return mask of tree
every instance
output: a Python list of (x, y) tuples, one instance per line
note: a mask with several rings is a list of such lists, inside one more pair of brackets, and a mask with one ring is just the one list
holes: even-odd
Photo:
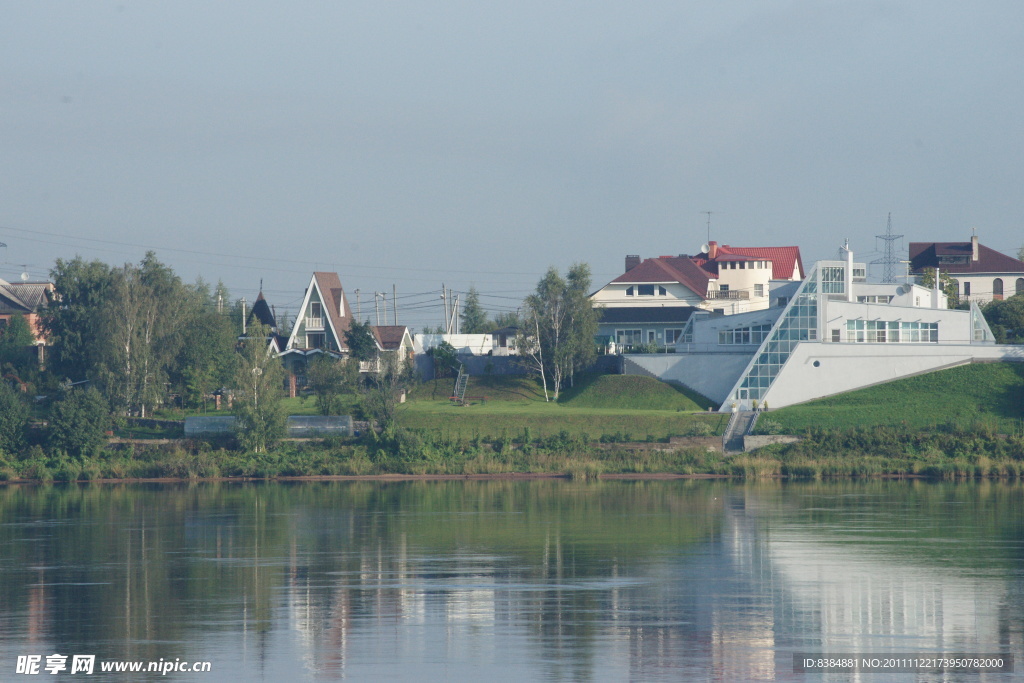
[(1012, 296), (1002, 301), (992, 301), (985, 305), (982, 311), (989, 325), (997, 336), (998, 343), (1024, 344), (1024, 294)]
[(0, 454), (15, 454), (24, 446), (29, 417), (29, 409), (19, 394), (5, 381), (0, 381)]
[(409, 385), (414, 381), (415, 377), (410, 364), (401, 363), (396, 353), (384, 353), (380, 359), (378, 372), (371, 374), (364, 385), (364, 406), (368, 414), (384, 431), (393, 430), (397, 408), (401, 401), (401, 396)]
[(488, 332), (492, 327), (486, 311), (482, 307), (479, 300), (479, 294), (475, 286), (471, 286), (467, 294), (465, 302), (462, 307), (461, 320), (462, 332), (466, 334), (482, 334)]
[(459, 366), (459, 361), (457, 351), (450, 343), (443, 341), (437, 346), (431, 348), (428, 353), (433, 359), (434, 365), (434, 374), (435, 378), (442, 378), (451, 376)]
[(234, 409), (238, 439), (243, 448), (259, 453), (271, 448), (286, 432), (286, 419), (282, 404), (284, 370), (279, 360), (268, 350), (265, 341), (270, 329), (260, 324), (250, 327), (250, 336), (239, 353), (234, 382)]
[(127, 264), (113, 273), (112, 284), (99, 314), (106, 331), (101, 347), (103, 351), (98, 376), (112, 404), (121, 413), (147, 415), (147, 407), (160, 403), (184, 342), (185, 333), (202, 313), (209, 295), (202, 282), (194, 290), (185, 286), (173, 270), (158, 261), (153, 252), (148, 252), (138, 266)]
[(93, 455), (106, 439), (105, 433), (110, 424), (109, 404), (95, 387), (87, 388), (69, 388), (63, 396), (51, 405), (49, 419), (49, 443), (52, 449), (65, 452), (72, 456), (83, 457)]
[[(959, 282), (948, 274), (950, 273), (940, 271), (940, 287), (948, 299), (949, 308), (954, 308), (959, 306)], [(919, 275), (921, 285), (930, 289), (934, 287), (935, 281), (935, 268), (927, 268)]]
[(1022, 246), (1018, 249), (1017, 254), (1017, 259), (1021, 261), (1024, 261), (1024, 246)]
[(307, 387), (315, 394), (318, 411), (323, 415), (336, 415), (340, 409), (340, 398), (343, 393), (347, 393), (356, 387), (359, 373), (358, 362), (354, 359), (340, 360), (324, 354), (309, 364), (306, 373)]
[(102, 352), (101, 342), (107, 335), (100, 312), (108, 298), (115, 276), (112, 268), (97, 260), (88, 263), (77, 257), (71, 261), (57, 260), (50, 274), (55, 286), (54, 293), (48, 294), (49, 304), (41, 319), (42, 326), (52, 347), (48, 365), (57, 376), (79, 380), (95, 377)]
[(368, 361), (373, 360), (376, 356), (378, 351), (378, 347), (369, 322), (361, 323), (353, 319), (349, 328), (345, 333), (345, 340), (352, 357), (360, 361)]
[(538, 284), (536, 291), (525, 300), (525, 330), (518, 336), (516, 346), (540, 372), (547, 393), (547, 380), (550, 379), (556, 401), (563, 385), (571, 381), (576, 372), (592, 363), (596, 355), (594, 340), (597, 330), (597, 313), (591, 305), (588, 295), (590, 284), (590, 268), (585, 264), (574, 264), (569, 270), (567, 278), (563, 279), (555, 268), (550, 268)]
[(31, 348), (35, 342), (35, 337), (27, 321), (23, 315), (15, 314), (9, 320), (7, 326), (0, 331), (0, 369), (9, 363), (16, 371), (29, 365), (32, 360)]

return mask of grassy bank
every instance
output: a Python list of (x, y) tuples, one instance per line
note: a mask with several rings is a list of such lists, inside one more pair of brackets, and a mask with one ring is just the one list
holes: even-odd
[(545, 401), (542, 388), (537, 379), (524, 377), (472, 377), (467, 390), (468, 406), (453, 405), (448, 399), (453, 383), (450, 379), (430, 381), (414, 387), (406, 403), (400, 409), (398, 419), (403, 427), (413, 430), (434, 430), (449, 438), (499, 439), (528, 430), (536, 437), (549, 437), (564, 432), (594, 442), (613, 437), (617, 440), (666, 440), (672, 436), (721, 434), (727, 420), (716, 413), (706, 413), (707, 399), (648, 377), (604, 375), (583, 377), (556, 401)]
[(893, 427), (846, 431), (812, 430), (801, 443), (763, 448), (755, 453), (727, 456), (702, 446), (671, 450), (638, 450), (635, 445), (612, 444), (599, 447), (586, 437), (566, 431), (543, 437), (528, 429), (498, 438), (460, 437), (432, 430), (404, 430), (384, 435), (368, 434), (361, 439), (283, 444), (268, 454), (246, 453), (197, 442), (147, 446), (128, 445), (109, 447), (96, 457), (81, 459), (50, 455), (35, 447), (23, 458), (0, 458), (0, 480), (72, 481), (111, 478), (178, 478), (247, 477), (266, 478), (296, 476), (409, 474), (466, 475), (524, 473), (559, 474), (577, 478), (591, 478), (609, 474), (708, 474), (750, 478), (776, 477), (801, 478), (911, 476), (945, 479), (988, 477), (1024, 478), (1024, 437), (1003, 435), (981, 429), (922, 432)]
[(1024, 416), (1024, 363), (988, 363), (967, 365), (896, 381), (798, 405), (770, 411), (767, 422), (759, 423), (760, 430), (799, 435), (810, 429), (833, 429), (848, 430), (860, 427), (898, 426), (913, 430), (932, 430), (947, 425), (967, 426), (977, 424), (1002, 433), (1020, 433)]

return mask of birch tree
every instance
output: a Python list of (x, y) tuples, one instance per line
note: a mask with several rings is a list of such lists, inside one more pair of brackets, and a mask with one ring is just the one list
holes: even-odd
[(239, 355), (234, 384), (234, 410), (236, 418), (236, 430), (239, 442), (244, 448), (258, 453), (268, 451), (286, 432), (286, 417), (282, 406), (284, 370), (279, 360), (268, 349), (265, 341), (270, 330), (261, 324), (251, 326), (249, 337)]
[(525, 299), (525, 333), (521, 331), (517, 339), (517, 349), (540, 374), (544, 385), (546, 400), (548, 394), (547, 383), (550, 378), (555, 401), (559, 397), (561, 388), (572, 379), (577, 372), (593, 363), (596, 354), (594, 340), (597, 329), (597, 314), (589, 301), (590, 275), (589, 265), (573, 264), (564, 280), (555, 268), (550, 268), (538, 284), (535, 292)]

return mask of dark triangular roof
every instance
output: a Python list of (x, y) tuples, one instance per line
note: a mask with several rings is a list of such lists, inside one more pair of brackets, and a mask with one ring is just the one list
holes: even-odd
[(254, 318), (264, 325), (272, 329), (276, 330), (277, 326), (274, 315), (261, 290), (260, 291), (249, 315), (248, 320), (250, 324)]

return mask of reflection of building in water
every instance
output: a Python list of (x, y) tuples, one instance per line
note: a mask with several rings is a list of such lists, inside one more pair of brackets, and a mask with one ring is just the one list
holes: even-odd
[(781, 508), (777, 499), (742, 489), (725, 498), (721, 525), (701, 543), (653, 546), (645, 556), (602, 555), (603, 546), (589, 547), (549, 526), (531, 553), (499, 555), (494, 548), (428, 547), (411, 543), (404, 532), (382, 533), (328, 554), (291, 557), (287, 594), (289, 614), (309, 671), (356, 676), (353, 661), (393, 653), (406, 658), (491, 665), (506, 651), (528, 653), (531, 665), (543, 662), (543, 673), (550, 678), (764, 680), (791, 677), (794, 652), (868, 653), (1021, 651), (1020, 596), (1012, 597), (1008, 581), (922, 558), (911, 549), (849, 536), (849, 518), (837, 518), (835, 533)]

